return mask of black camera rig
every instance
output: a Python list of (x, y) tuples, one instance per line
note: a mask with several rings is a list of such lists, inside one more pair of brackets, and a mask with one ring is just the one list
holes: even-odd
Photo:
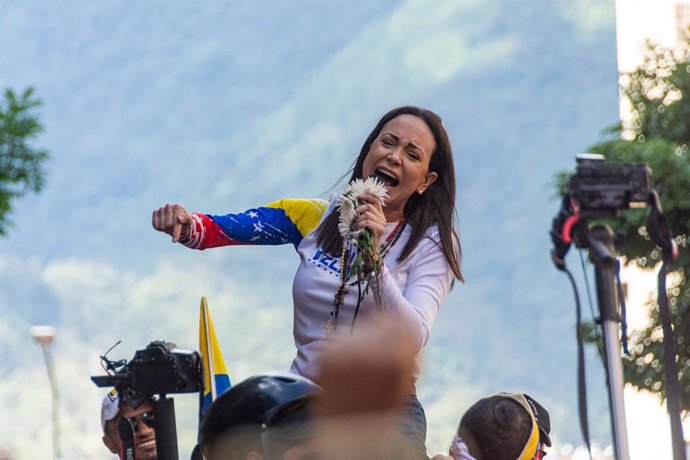
[(645, 164), (605, 164), (603, 155), (586, 153), (576, 155), (577, 169), (569, 178), (559, 213), (553, 220), (551, 235), (554, 246), (551, 257), (558, 268), (563, 268), (564, 257), (573, 241), (579, 247), (586, 247), (588, 243), (586, 237), (577, 238), (577, 230), (586, 230), (586, 222), (590, 219), (614, 217), (622, 210), (637, 207), (645, 207), (651, 204), (655, 210), (659, 200), (652, 188), (651, 171)]
[(136, 408), (144, 401), (155, 395), (162, 395), (176, 393), (191, 393), (200, 391), (202, 383), (202, 361), (198, 352), (194, 351), (179, 349), (172, 343), (160, 341), (153, 341), (145, 349), (137, 350), (130, 361), (111, 361), (102, 356), (110, 375), (102, 376), (92, 376), (91, 380), (99, 387), (115, 387), (118, 392), (131, 406)]
[(604, 156), (597, 154), (586, 153), (577, 155), (576, 159), (577, 165), (575, 173), (570, 176), (566, 194), (578, 204), (580, 213), (587, 213), (591, 216), (611, 216), (616, 215), (618, 211), (634, 207), (646, 207), (649, 202), (649, 197), (652, 190), (651, 171), (645, 164), (616, 164), (604, 163)]

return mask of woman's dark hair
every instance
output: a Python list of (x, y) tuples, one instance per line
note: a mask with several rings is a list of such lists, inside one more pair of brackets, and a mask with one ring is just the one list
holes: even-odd
[[(462, 281), (463, 279), (460, 268), (461, 260), (461, 243), (455, 228), (455, 196), (456, 190), (453, 157), (449, 139), (439, 116), (428, 110), (413, 106), (403, 106), (392, 110), (384, 115), (366, 139), (354, 164), (350, 181), (362, 178), (363, 164), (373, 142), (378, 136), (386, 123), (401, 115), (412, 115), (424, 121), (430, 129), (434, 137), (436, 146), (430, 158), (429, 171), (437, 174), (436, 180), (420, 195), (415, 193), (409, 199), (404, 208), (404, 214), (411, 227), (411, 235), (399, 258), (400, 261), (408, 257), (431, 226), (437, 225), (440, 236), (440, 246), (456, 278)], [(339, 213), (335, 208), (324, 220), (318, 230), (318, 242), (330, 255), (341, 256), (343, 241), (338, 229)]]
[(474, 438), (481, 459), (502, 460), (513, 460), (518, 458), (530, 436), (532, 428), (532, 419), (526, 411), (517, 401), (501, 396), (491, 396), (480, 400), (467, 410), (462, 417), (459, 428), (463, 428)]

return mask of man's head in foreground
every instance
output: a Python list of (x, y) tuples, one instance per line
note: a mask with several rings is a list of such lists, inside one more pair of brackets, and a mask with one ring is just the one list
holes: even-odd
[(552, 446), (549, 436), (550, 428), (550, 420), (548, 412), (535, 400), (528, 395), (519, 393), (500, 393), (479, 400), (463, 414), (457, 433), (450, 448), (449, 455), (435, 455), (432, 460), (540, 460), (545, 455), (544, 446)]
[(291, 374), (275, 373), (250, 377), (221, 394), (209, 407), (202, 420), (199, 442), (205, 460), (227, 459), (248, 460), (269, 460), (299, 457), (306, 449), (306, 445), (312, 437), (311, 403), (320, 390), (318, 386), (306, 378)]

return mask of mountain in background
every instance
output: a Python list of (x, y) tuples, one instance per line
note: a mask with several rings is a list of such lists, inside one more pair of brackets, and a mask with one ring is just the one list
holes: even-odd
[[(262, 371), (287, 368), (294, 354), (291, 333), (291, 280), (299, 260), (291, 247), (240, 247), (198, 252), (179, 247), (150, 228), (151, 210), (167, 202), (180, 202), (192, 210), (216, 213), (239, 211), (283, 197), (325, 197), (350, 165), (372, 127), (386, 110), (404, 103), (425, 106), (440, 114), (453, 141), (458, 179), (458, 205), (466, 281), (449, 294), (424, 353), (424, 368), (418, 389), (429, 423), (428, 447), (433, 452), (446, 448), (462, 412), (481, 396), (498, 391), (525, 391), (551, 411), (554, 439), (580, 444), (576, 410), (574, 304), (567, 280), (550, 265), (548, 229), (559, 204), (553, 197), (553, 172), (574, 167), (574, 155), (598, 139), (600, 130), (616, 120), (618, 112), (613, 1), (530, 1), (517, 4), (509, 1), (304, 1), (173, 3), (0, 1), (0, 88), (34, 85), (45, 102), (40, 115), (47, 129), (37, 142), (51, 151), (47, 189), (18, 203), (10, 236), (0, 241), (0, 405), (0, 446), (23, 458), (46, 458), (50, 451), (50, 399), (42, 356), (27, 332), (31, 324), (54, 324), (59, 332), (54, 348), (61, 394), (63, 449), (66, 458), (103, 458), (98, 413), (103, 390), (95, 388), (87, 377), (103, 373), (97, 358), (118, 340), (124, 341), (109, 356), (128, 359), (152, 340), (167, 339), (184, 348), (197, 348), (198, 298), (207, 295), (233, 382)], [(600, 362), (589, 355), (590, 420), (596, 441), (609, 443), (607, 402)], [(196, 427), (196, 398), (179, 395), (177, 406), (180, 449), (186, 456), (193, 445)]]

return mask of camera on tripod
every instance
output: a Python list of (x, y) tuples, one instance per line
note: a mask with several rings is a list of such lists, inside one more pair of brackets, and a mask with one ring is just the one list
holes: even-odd
[(564, 266), (564, 257), (573, 241), (579, 247), (588, 246), (587, 224), (590, 219), (598, 219), (617, 216), (619, 211), (631, 208), (641, 208), (651, 205), (655, 216), (659, 212), (658, 196), (653, 189), (650, 167), (643, 164), (613, 164), (605, 163), (603, 154), (581, 153), (576, 156), (576, 171), (570, 175), (559, 213), (553, 220), (552, 227), (550, 232), (554, 246), (551, 254), (553, 263), (561, 270)]
[(577, 165), (576, 172), (570, 176), (567, 188), (567, 195), (578, 204), (580, 213), (593, 217), (615, 216), (619, 210), (623, 210), (632, 207), (646, 207), (649, 202), (652, 189), (651, 170), (645, 164), (605, 164), (603, 155), (588, 153), (583, 153), (576, 156)]
[(199, 392), (203, 383), (202, 376), (202, 360), (200, 354), (195, 351), (179, 349), (172, 343), (160, 341), (153, 341), (144, 349), (136, 351), (132, 359), (128, 363), (126, 360), (115, 362), (102, 358), (106, 363), (106, 369), (113, 374), (102, 376), (92, 376), (91, 380), (99, 387), (115, 387), (120, 395), (133, 407), (137, 407), (143, 402), (156, 394), (161, 395), (176, 393), (188, 393)]
[(667, 393), (668, 410), (671, 418), (674, 458), (685, 458), (684, 451), (685, 445), (682, 430), (678, 370), (675, 358), (677, 354), (666, 288), (666, 274), (669, 266), (678, 257), (678, 248), (667, 218), (662, 212), (659, 194), (653, 189), (650, 169), (645, 164), (604, 164), (604, 156), (595, 154), (578, 154), (576, 172), (570, 175), (559, 213), (554, 217), (550, 233), (553, 243), (551, 258), (557, 268), (567, 274), (575, 294), (577, 322), (578, 362), (578, 399), (580, 407), (580, 423), (586, 446), (590, 448), (584, 368), (584, 347), (581, 322), (581, 308), (574, 278), (566, 266), (564, 257), (573, 243), (579, 248), (588, 250), (590, 259), (594, 265), (599, 309), (597, 322), (600, 326), (603, 345), (600, 349), (607, 374), (606, 380), (609, 391), (609, 403), (615, 458), (629, 459), (623, 391), (624, 383), (621, 355), (621, 342), (627, 351), (627, 339), (624, 298), (619, 277), (620, 265), (617, 256), (614, 234), (609, 226), (600, 221), (590, 228), (590, 221), (618, 216), (619, 211), (634, 207), (650, 207), (645, 224), (647, 238), (660, 249), (662, 264), (659, 273), (658, 305), (663, 334), (665, 384)]

